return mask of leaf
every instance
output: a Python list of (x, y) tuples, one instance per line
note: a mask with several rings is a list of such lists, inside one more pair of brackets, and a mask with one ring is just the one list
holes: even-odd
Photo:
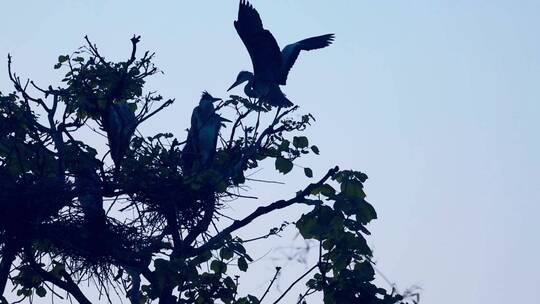
[(240, 257), (238, 260), (238, 267), (241, 271), (246, 272), (248, 268), (248, 265), (246, 259), (244, 257)]
[(216, 273), (225, 273), (227, 269), (227, 265), (223, 262), (218, 260), (215, 260), (211, 262), (210, 269)]
[(307, 148), (309, 144), (308, 138), (304, 136), (302, 136), (296, 137), (296, 135), (293, 139), (293, 144), (296, 148), (300, 149)]
[(54, 65), (54, 69), (58, 69), (61, 68), (62, 64), (60, 63), (58, 63)]
[(236, 251), (242, 254), (246, 254), (246, 250), (244, 246), (240, 243), (244, 242), (241, 239), (237, 238), (238, 243), (235, 243), (237, 242), (231, 244), (231, 248)]
[(368, 282), (374, 280), (375, 273), (373, 267), (370, 262), (366, 261), (365, 262), (357, 263), (355, 264), (353, 269), (355, 277), (359, 280), (358, 281), (364, 282)]
[(285, 174), (289, 173), (292, 169), (293, 168), (293, 164), (291, 161), (280, 156), (281, 157), (277, 157), (275, 163), (275, 168), (280, 172), (284, 174)]
[(318, 147), (314, 145), (313, 146), (312, 144), (311, 149), (313, 152), (314, 153), (317, 155), (319, 155), (319, 151), (320, 152)]
[(42, 286), (40, 286), (36, 288), (36, 294), (40, 297), (42, 298), (46, 296), (47, 292), (45, 288)]
[(365, 201), (358, 206), (358, 210), (356, 214), (356, 218), (360, 223), (365, 224), (364, 225), (368, 223), (372, 220), (377, 218), (377, 214), (373, 206), (367, 202)]
[(289, 149), (290, 143), (291, 142), (285, 139), (280, 143), (279, 147), (278, 145), (278, 150), (281, 151), (288, 151)]
[(256, 297), (252, 295), (248, 295), (248, 298), (251, 302), (252, 303), (254, 304), (259, 303), (259, 299)]
[(304, 172), (307, 177), (311, 178), (313, 177), (313, 173), (312, 169), (306, 167), (305, 169), (304, 167)]
[(302, 215), (302, 217), (296, 222), (296, 226), (303, 237), (304, 239), (308, 239), (312, 238), (316, 235), (317, 227), (318, 229), (318, 224), (314, 218), (306, 215)]
[(68, 60), (69, 58), (69, 56), (67, 55), (60, 55), (58, 58), (58, 63), (62, 63)]
[(333, 187), (326, 183), (322, 185), (313, 189), (311, 192), (312, 196), (313, 195), (321, 194), (326, 196), (330, 196), (334, 195), (336, 191), (335, 190)]
[(231, 259), (234, 255), (234, 253), (232, 249), (227, 247), (225, 247), (220, 250), (220, 257), (225, 260), (227, 260)]
[(363, 190), (363, 185), (358, 181), (352, 180), (348, 180), (341, 183), (341, 190), (345, 196), (353, 198), (360, 198), (362, 199), (366, 197), (366, 196)]
[(231, 277), (227, 277), (226, 279), (225, 277), (224, 283), (227, 288), (231, 290), (236, 290), (236, 285), (232, 278)]

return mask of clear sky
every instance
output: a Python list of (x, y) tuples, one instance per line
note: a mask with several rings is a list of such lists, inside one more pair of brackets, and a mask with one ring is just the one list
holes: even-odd
[[(252, 0), (267, 27), (282, 45), (313, 35), (335, 32), (336, 42), (327, 49), (302, 54), (292, 71), (285, 92), (305, 112), (313, 113), (318, 121), (309, 131), (310, 139), (321, 148), (321, 155), (301, 161), (320, 176), (334, 164), (367, 172), (370, 178), (366, 185), (368, 199), (378, 210), (380, 219), (371, 225), (373, 234), (370, 238), (380, 270), (401, 288), (416, 284), (422, 287), (422, 302), (442, 304), (515, 303), (540, 303), (540, 238), (538, 234), (538, 215), (540, 211), (540, 146), (538, 134), (540, 130), (540, 1), (468, 0), (437, 1), (283, 0)], [(132, 34), (142, 34), (141, 48), (157, 51), (156, 63), (166, 74), (154, 77), (148, 87), (177, 100), (176, 104), (145, 130), (151, 132), (165, 128), (182, 137), (192, 109), (203, 89), (222, 97), (240, 69), (251, 69), (249, 58), (233, 27), (238, 0), (218, 1), (20, 1), (3, 2), (0, 23), (0, 55), (14, 55), (14, 68), (20, 75), (31, 77), (44, 86), (60, 80), (60, 73), (51, 69), (58, 55), (70, 53), (82, 44), (85, 33), (111, 58), (124, 59), (129, 53)], [(267, 200), (289, 197), (309, 180), (298, 174), (279, 178), (288, 186), (253, 186)], [(0, 92), (10, 91), (6, 71), (0, 78)], [(263, 285), (267, 277), (258, 273), (253, 280)], [(2, 60), (0, 70), (6, 70), (6, 60)]]

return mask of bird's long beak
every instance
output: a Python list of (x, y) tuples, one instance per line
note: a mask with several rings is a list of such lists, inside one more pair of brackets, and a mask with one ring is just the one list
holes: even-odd
[(223, 99), (219, 98), (212, 97), (212, 101), (211, 99), (212, 102), (220, 101)]
[(229, 91), (240, 84), (241, 82), (237, 80), (238, 81), (236, 81), (227, 89), (227, 93)]

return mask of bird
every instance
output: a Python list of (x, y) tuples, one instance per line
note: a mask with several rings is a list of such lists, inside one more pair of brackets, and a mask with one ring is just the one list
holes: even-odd
[(231, 122), (216, 113), (213, 103), (222, 99), (215, 98), (206, 91), (203, 92), (198, 106), (194, 108), (191, 118), (191, 126), (189, 130), (187, 140), (182, 152), (182, 162), (184, 171), (189, 172), (196, 168), (203, 169), (209, 168), (214, 158), (220, 129), (224, 122)]
[(254, 97), (259, 98), (274, 106), (283, 107), (291, 107), (293, 104), (280, 89), (280, 85), (286, 85), (289, 72), (297, 59), (301, 51), (308, 51), (323, 48), (329, 46), (335, 38), (335, 34), (327, 34), (304, 39), (286, 46), (281, 51), (277, 42), (272, 33), (264, 28), (259, 14), (255, 8), (246, 0), (241, 0), (239, 6), (238, 17), (234, 24), (235, 29), (246, 47), (251, 58), (253, 68), (253, 72), (247, 71), (241, 71), (238, 75), (236, 80), (227, 91), (247, 81), (244, 91), (248, 97)]
[(134, 112), (132, 111), (127, 103), (123, 102), (124, 103), (112, 103), (105, 112), (103, 116), (103, 127), (107, 134), (110, 149), (111, 157), (117, 168), (119, 168), (121, 162), (129, 146), (129, 144), (137, 126), (137, 120)]

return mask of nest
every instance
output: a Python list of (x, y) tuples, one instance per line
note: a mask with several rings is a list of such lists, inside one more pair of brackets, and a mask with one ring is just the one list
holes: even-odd
[(115, 265), (131, 266), (143, 263), (147, 264), (150, 260), (153, 252), (158, 249), (159, 243), (143, 235), (136, 229), (110, 219), (108, 219), (104, 227), (96, 227), (88, 226), (88, 222), (81, 216), (70, 215), (68, 220), (60, 220), (41, 226), (41, 233), (36, 247), (43, 252), (48, 252), (67, 262), (71, 269), (78, 271), (101, 268), (105, 269)]
[[(149, 225), (157, 225), (167, 218), (173, 215), (177, 218), (179, 227), (189, 228), (195, 226), (202, 218), (204, 213), (211, 208), (217, 208), (215, 196), (215, 187), (208, 183), (208, 179), (196, 177), (187, 178), (179, 174), (172, 176), (148, 179), (138, 185), (137, 190), (131, 197), (134, 204), (139, 204), (146, 216)], [(193, 182), (194, 178), (200, 179)]]
[(73, 198), (70, 184), (62, 180), (50, 178), (39, 179), (25, 178), (15, 181), (3, 177), (0, 186), (0, 230), (4, 236), (16, 240), (21, 243), (25, 243), (30, 242), (38, 231), (42, 223), (52, 220), (62, 208), (69, 205)]

